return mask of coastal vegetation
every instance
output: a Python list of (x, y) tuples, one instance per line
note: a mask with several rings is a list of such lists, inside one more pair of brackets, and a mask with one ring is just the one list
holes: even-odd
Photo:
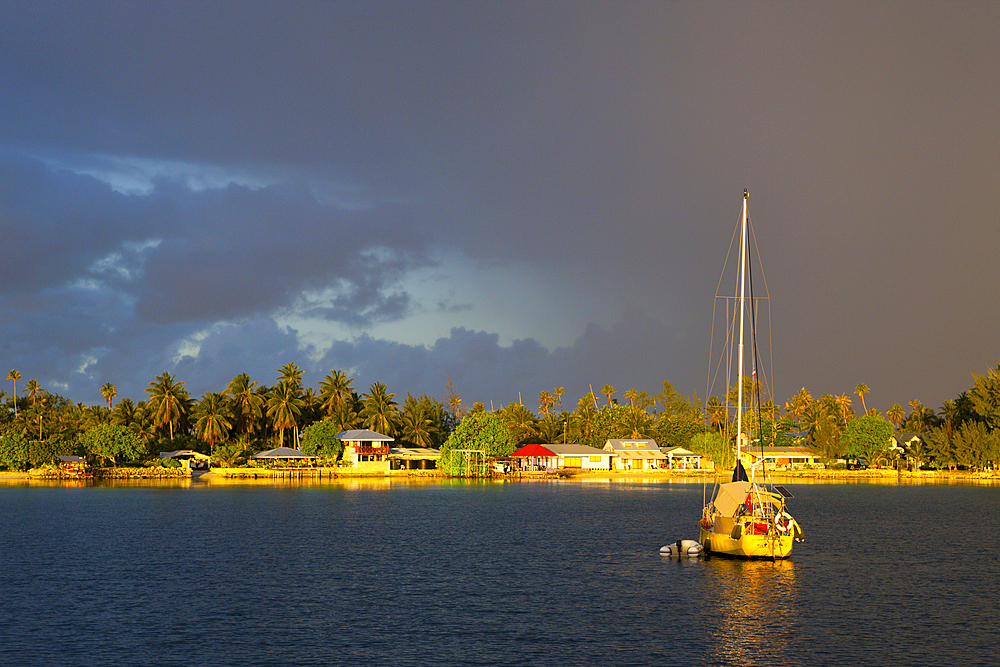
[[(441, 449), (443, 469), (468, 467), (468, 457), (448, 454), (456, 450), (480, 450), (488, 456), (506, 456), (523, 444), (568, 442), (600, 447), (610, 438), (654, 438), (660, 446), (683, 446), (712, 459), (720, 467), (731, 467), (736, 390), (704, 400), (682, 395), (666, 380), (656, 396), (632, 387), (622, 392), (609, 384), (581, 396), (572, 409), (564, 408), (565, 388), (540, 390), (537, 407), (514, 403), (491, 409), (476, 401), (469, 409), (449, 377), (443, 385), (443, 399), (407, 393), (402, 398), (377, 381), (360, 393), (343, 370), (331, 370), (315, 388), (303, 386), (300, 367), (291, 362), (280, 369), (272, 387), (240, 374), (219, 391), (191, 398), (183, 380), (165, 371), (147, 384), (145, 400), (120, 399), (111, 382), (94, 390), (103, 400), (93, 405), (73, 402), (47, 390), (34, 378), (18, 386), (24, 376), (14, 368), (7, 375), (13, 393), (0, 390), (0, 469), (21, 470), (52, 464), (58, 455), (75, 455), (112, 466), (155, 464), (159, 452), (191, 448), (229, 466), (244, 464), (253, 453), (280, 446), (296, 447), (332, 463), (341, 455), (342, 443), (334, 436), (345, 430), (366, 428), (394, 437), (398, 446)], [(747, 422), (755, 445), (808, 447), (829, 465), (848, 456), (862, 457), (869, 466), (982, 470), (995, 469), (1000, 459), (1000, 364), (982, 374), (973, 374), (973, 386), (935, 411), (912, 399), (907, 409), (896, 403), (883, 414), (865, 404), (868, 385), (860, 383), (851, 394), (813, 396), (803, 387), (781, 405), (755, 378), (745, 378), (744, 402), (760, 405), (759, 416)], [(921, 434), (903, 448), (893, 447), (892, 434)], [(852, 396), (860, 402), (861, 414), (855, 412)]]

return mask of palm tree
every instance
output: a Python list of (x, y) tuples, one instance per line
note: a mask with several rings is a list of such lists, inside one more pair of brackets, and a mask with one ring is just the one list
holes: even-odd
[(571, 416), (571, 424), (579, 434), (579, 439), (574, 439), (574, 442), (588, 442), (593, 431), (598, 412), (593, 399), (593, 394), (589, 393), (579, 400), (577, 408)]
[(626, 398), (630, 406), (634, 407), (636, 403), (638, 396), (637, 392), (635, 388), (629, 388), (625, 393)]
[(41, 385), (37, 380), (32, 378), (28, 382), (23, 391), (31, 401), (31, 420), (37, 419), (39, 427), (39, 440), (41, 440), (41, 428), (42, 412), (38, 407), (38, 400), (44, 396), (44, 392)]
[[(132, 414), (134, 421), (129, 426), (137, 433), (147, 448), (151, 450), (151, 445), (156, 441), (156, 426), (153, 412), (146, 401), (141, 401), (133, 407), (135, 408)], [(128, 400), (127, 398), (120, 402), (119, 407)]]
[(464, 415), (464, 410), (462, 406), (462, 397), (454, 388), (450, 376), (448, 376), (446, 385), (447, 403), (456, 423), (461, 420)]
[(432, 418), (426, 402), (416, 400), (408, 391), (401, 417), (401, 424), (400, 435), (402, 439), (418, 447), (429, 448), (433, 446), (433, 436), (438, 430)]
[(871, 392), (869, 388), (865, 383), (859, 383), (853, 392), (858, 395), (862, 403), (865, 414), (869, 413), (864, 400), (864, 395)]
[(542, 418), (548, 416), (554, 403), (551, 393), (547, 390), (542, 390), (539, 394), (539, 414)]
[(562, 442), (565, 426), (565, 422), (556, 414), (549, 412), (543, 418), (538, 421), (538, 429), (540, 438), (547, 443), (557, 443)]
[(139, 421), (138, 409), (136, 405), (132, 402), (130, 398), (126, 397), (112, 411), (112, 423), (128, 427)]
[(324, 377), (320, 383), (320, 396), (322, 403), (322, 407), (327, 416), (331, 416), (340, 404), (348, 400), (353, 389), (352, 384), (354, 379), (349, 379), (344, 371), (338, 370), (333, 370)]
[(958, 414), (958, 407), (956, 401), (948, 399), (943, 402), (941, 410), (941, 415), (945, 432), (950, 441), (953, 434), (953, 429), (957, 414)]
[(898, 429), (905, 420), (905, 412), (899, 403), (895, 403), (886, 411), (886, 416), (891, 423)]
[(256, 392), (257, 382), (252, 380), (248, 374), (242, 373), (229, 382), (225, 392), (232, 397), (234, 416), (242, 423), (244, 435), (249, 436), (253, 426), (264, 416), (265, 399)]
[(281, 375), (279, 377), (279, 382), (286, 382), (294, 388), (301, 388), (303, 371), (294, 363), (287, 363), (278, 371)]
[(272, 421), (273, 426), (279, 430), (279, 447), (284, 445), (283, 436), (285, 429), (296, 427), (296, 418), (300, 414), (303, 401), (298, 395), (296, 388), (286, 381), (282, 381), (272, 390), (268, 402), (267, 415)]
[(919, 438), (910, 443), (907, 454), (909, 458), (913, 461), (913, 472), (917, 472), (920, 468), (921, 463), (927, 458), (928, 453), (922, 439)]
[(806, 410), (803, 416), (803, 424), (807, 429), (809, 441), (814, 441), (815, 437), (832, 418), (825, 407), (821, 402), (813, 402)]
[(537, 435), (539, 430), (537, 430), (538, 420), (534, 413), (524, 406), (518, 403), (511, 403), (500, 410), (500, 414), (506, 423), (511, 433), (512, 438), (516, 444), (520, 444)]
[(643, 438), (653, 436), (653, 423), (646, 411), (638, 408), (631, 408), (623, 414), (622, 426), (630, 438)]
[(786, 414), (796, 421), (800, 423), (804, 420), (806, 411), (814, 400), (810, 393), (804, 387), (801, 388), (785, 406)]
[(36, 396), (28, 410), (22, 413), (22, 417), (24, 417), (26, 422), (31, 421), (37, 421), (38, 427), (38, 440), (42, 441), (42, 422), (45, 411), (47, 400), (45, 395)]
[(911, 413), (906, 423), (914, 428), (915, 432), (924, 432), (926, 429), (926, 410), (918, 399), (914, 399), (909, 402), (911, 409)]
[(605, 384), (601, 392), (607, 399), (607, 403), (610, 405), (612, 402), (614, 394), (618, 392), (613, 386), (609, 384)]
[(23, 377), (16, 369), (12, 369), (8, 375), (6, 379), (13, 382), (13, 393), (15, 416), (15, 420), (18, 414), (17, 407), (17, 402), (16, 381)]
[(853, 411), (851, 408), (851, 399), (846, 395), (841, 395), (834, 398), (841, 417), (845, 425), (853, 416)]
[(354, 430), (360, 426), (362, 421), (359, 414), (358, 410), (355, 408), (356, 404), (352, 393), (352, 397), (340, 404), (334, 411), (329, 419), (337, 426), (340, 431)]
[(168, 426), (170, 435), (170, 440), (173, 441), (174, 425), (186, 412), (188, 400), (187, 392), (184, 388), (184, 381), (176, 381), (174, 376), (165, 371), (152, 382), (144, 391), (150, 395), (149, 406), (153, 413), (155, 426)]
[(204, 394), (196, 409), (197, 421), (195, 427), (197, 436), (208, 443), (210, 447), (210, 453), (214, 453), (215, 444), (227, 438), (232, 427), (232, 406), (225, 395), (209, 392)]
[(364, 425), (371, 430), (386, 435), (392, 435), (396, 419), (397, 403), (391, 400), (396, 393), (387, 393), (387, 389), (384, 384), (376, 382), (371, 385), (369, 391), (363, 395), (363, 408), (361, 414), (364, 418)]
[(36, 405), (38, 399), (43, 393), (41, 384), (35, 379), (30, 379), (27, 384), (23, 392), (27, 394), (33, 405)]
[(727, 406), (716, 396), (712, 396), (709, 400), (706, 410), (710, 425), (716, 428), (720, 435), (729, 424), (729, 418)]
[(113, 409), (112, 408), (112, 404), (113, 398), (117, 396), (117, 392), (115, 386), (111, 383), (105, 383), (101, 388), (101, 393), (108, 405), (109, 410)]

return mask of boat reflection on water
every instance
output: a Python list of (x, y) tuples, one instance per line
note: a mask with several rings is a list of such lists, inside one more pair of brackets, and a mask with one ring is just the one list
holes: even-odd
[(768, 665), (795, 664), (799, 649), (794, 644), (798, 635), (797, 592), (794, 562), (788, 559), (776, 560), (746, 560), (708, 557), (701, 564), (705, 572), (703, 598), (706, 612), (708, 643), (707, 663), (715, 664)]

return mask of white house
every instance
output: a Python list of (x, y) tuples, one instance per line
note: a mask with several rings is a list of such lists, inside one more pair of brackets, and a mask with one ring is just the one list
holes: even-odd
[(666, 455), (667, 459), (666, 467), (679, 470), (687, 470), (702, 469), (702, 455), (695, 453), (680, 446), (661, 448), (661, 452)]
[(603, 450), (616, 454), (617, 458), (613, 459), (614, 469), (619, 470), (642, 470), (657, 469), (663, 467), (667, 458), (657, 447), (655, 440), (649, 439), (611, 439), (606, 442)]
[(384, 463), (387, 470), (390, 451), (389, 443), (395, 439), (369, 430), (349, 430), (337, 434), (336, 437), (342, 441), (344, 445), (343, 460), (355, 465), (362, 463)]
[(560, 468), (567, 469), (594, 470), (611, 470), (613, 459), (617, 458), (614, 453), (588, 446), (576, 444), (549, 444), (544, 446), (558, 457), (556, 465)]

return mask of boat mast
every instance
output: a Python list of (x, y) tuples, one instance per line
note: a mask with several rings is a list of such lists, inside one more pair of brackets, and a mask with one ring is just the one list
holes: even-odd
[(741, 460), (742, 429), (742, 400), (743, 366), (744, 328), (745, 298), (745, 276), (747, 260), (747, 249), (746, 245), (747, 233), (747, 210), (748, 190), (745, 188), (742, 212), (741, 229), (739, 277), (740, 281), (739, 298), (740, 319), (738, 349), (737, 423), (737, 465)]

